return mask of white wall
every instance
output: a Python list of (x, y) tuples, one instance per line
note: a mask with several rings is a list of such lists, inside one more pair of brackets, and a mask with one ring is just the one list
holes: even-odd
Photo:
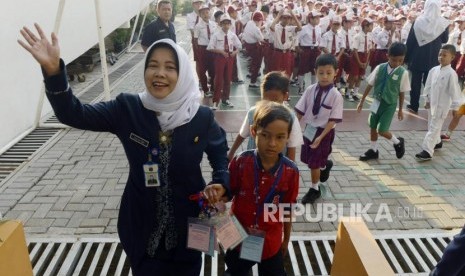
[[(33, 28), (33, 22), (39, 23), (48, 36), (53, 29), (58, 8), (59, 0), (1, 0), (0, 5), (0, 16), (2, 23), (0, 27), (0, 143), (0, 150), (21, 133), (33, 126), (42, 83), (42, 78), (40, 69), (30, 55), (16, 42), (20, 36), (19, 31), (24, 25)], [(69, 62), (79, 56), (98, 42), (96, 22), (95, 0), (65, 0), (64, 10), (61, 25), (58, 36), (61, 48), (61, 55), (65, 62)], [(104, 36), (110, 33), (148, 6), (154, 0), (100, 0)], [(52, 111), (46, 99), (42, 115)]]

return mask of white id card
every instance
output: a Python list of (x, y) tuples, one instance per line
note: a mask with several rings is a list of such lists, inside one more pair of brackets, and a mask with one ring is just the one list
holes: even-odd
[(195, 218), (188, 218), (188, 227), (187, 248), (196, 250), (207, 253), (210, 253), (214, 251), (214, 239), (213, 226), (209, 225), (207, 221), (203, 221)]
[(151, 162), (150, 162), (143, 165), (144, 174), (145, 178), (145, 183), (146, 187), (159, 187), (160, 183), (158, 171), (158, 164)]
[(303, 133), (304, 137), (308, 139), (308, 140), (312, 142), (314, 140), (317, 130), (317, 128), (312, 126), (313, 125), (308, 124), (307, 123)]
[(228, 216), (220, 221), (215, 227), (218, 240), (222, 247), (225, 253), (229, 249), (235, 247), (243, 241), (247, 236), (247, 234), (241, 225), (234, 216)]
[(263, 251), (265, 236), (265, 232), (261, 230), (252, 228), (248, 228), (248, 237), (242, 242), (240, 256), (241, 259), (249, 260), (255, 262), (260, 263), (261, 261)]
[(378, 110), (380, 105), (380, 101), (376, 99), (373, 99), (373, 101), (370, 107), (370, 110), (371, 112), (376, 114)]

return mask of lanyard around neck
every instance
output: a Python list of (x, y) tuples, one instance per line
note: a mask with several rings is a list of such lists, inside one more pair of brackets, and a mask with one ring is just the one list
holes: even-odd
[(259, 173), (260, 169), (258, 163), (258, 158), (259, 157), (255, 156), (254, 161), (254, 181), (255, 189), (254, 189), (256, 209), (255, 216), (255, 227), (258, 228), (258, 219), (262, 212), (263, 212), (264, 204), (270, 201), (282, 176), (283, 170), (282, 160), (280, 157), (279, 163), (279, 167), (277, 173), (275, 173), (276, 177), (269, 192), (260, 206), (259, 193)]

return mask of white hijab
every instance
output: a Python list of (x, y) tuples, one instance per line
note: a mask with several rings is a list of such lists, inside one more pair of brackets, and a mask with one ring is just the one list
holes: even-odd
[(416, 19), (413, 26), (415, 35), (417, 40), (420, 47), (434, 40), (442, 34), (449, 25), (449, 21), (442, 17), (441, 12), (441, 0), (427, 0), (425, 4), (424, 10), (422, 14)]
[(191, 121), (196, 114), (200, 105), (199, 101), (201, 96), (197, 79), (194, 77), (194, 73), (189, 60), (188, 56), (185, 51), (172, 40), (170, 39), (163, 39), (155, 42), (147, 50), (145, 60), (147, 60), (147, 54), (150, 52), (151, 48), (160, 43), (165, 43), (170, 45), (175, 51), (177, 55), (179, 64), (178, 65), (178, 80), (173, 91), (163, 99), (158, 99), (152, 96), (147, 90), (139, 94), (141, 100), (144, 107), (150, 110), (157, 112), (157, 117), (162, 131), (172, 130)]

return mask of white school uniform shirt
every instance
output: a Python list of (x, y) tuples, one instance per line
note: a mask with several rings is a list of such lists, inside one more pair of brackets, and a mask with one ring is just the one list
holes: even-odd
[[(303, 26), (301, 31), (299, 33), (298, 37), (299, 41), (299, 45), (304, 46), (319, 46), (321, 41), (321, 30), (319, 26), (314, 26), (310, 24), (308, 24)], [(315, 29), (315, 42), (313, 39), (313, 29)]]
[(449, 37), (447, 43), (447, 44), (451, 44), (455, 46), (456, 51), (458, 51), (460, 50), (460, 46), (458, 43), (458, 39), (461, 33), (462, 33), (462, 38), (461, 36), (462, 41), (465, 37), (464, 36), (465, 33), (464, 33), (457, 28), (455, 28), (451, 33), (450, 31)]
[[(274, 48), (282, 50), (292, 50), (295, 43), (296, 33), (296, 26), (288, 25), (284, 27), (279, 23), (274, 26), (275, 31), (271, 30), (273, 36)], [(281, 36), (284, 29), (285, 33), (285, 42), (284, 45), (281, 41)]]
[(379, 32), (380, 32), (384, 29), (381, 26), (377, 25), (375, 26), (374, 27), (372, 31), (372, 36), (374, 44), (378, 45), (379, 44), (378, 40), (378, 36)]
[[(290, 148), (294, 148), (302, 145), (303, 143), (303, 139), (302, 132), (299, 121), (293, 112), (290, 113), (292, 113), (293, 121), (291, 133), (290, 133), (288, 141), (286, 145)], [(250, 137), (250, 118), (248, 117), (251, 112), (249, 111), (246, 115), (243, 122), (239, 132), (239, 134), (243, 139)], [(256, 106), (255, 106), (250, 109), (256, 109)]]
[[(250, 21), (251, 21), (252, 16), (252, 12), (247, 8), (246, 7), (243, 11), (241, 18), (241, 21), (244, 26)], [(258, 8), (257, 9), (258, 11)]]
[[(328, 31), (329, 32), (324, 33), (322, 37), (320, 46), (327, 49), (329, 54), (330, 53), (331, 53), (332, 48), (333, 36), (334, 34), (332, 30)], [(336, 33), (336, 35), (335, 54), (339, 53), (341, 48), (345, 48), (345, 41), (343, 41), (341, 36)]]
[(195, 25), (202, 20), (195, 12), (192, 12), (186, 15), (186, 19), (187, 29), (190, 30), (194, 30)]
[(247, 43), (249, 44), (253, 44), (258, 42), (262, 42), (264, 39), (263, 35), (261, 31), (255, 23), (256, 22), (252, 21), (247, 24), (243, 30), (242, 36), (242, 40)]
[[(351, 45), (353, 45), (353, 41), (356, 34), (356, 33), (354, 30), (350, 29), (347, 31), (342, 28), (340, 30), (339, 28), (338, 34), (341, 38), (343, 42), (343, 48), (348, 49), (352, 49)], [(349, 45), (347, 45), (346, 35), (348, 34)]]
[(203, 46), (207, 46), (209, 43), (207, 25), (208, 23), (210, 30), (210, 40), (216, 30), (217, 26), (217, 24), (213, 21), (210, 20), (207, 24), (205, 21), (201, 20), (195, 25), (194, 30), (194, 38), (198, 39), (197, 44)]
[(405, 24), (403, 26), (401, 30), (401, 42), (405, 44), (407, 40), (408, 36), (409, 33), (412, 26), (412, 24), (408, 19)]
[[(404, 70), (403, 74), (401, 77), (400, 88), (400, 92), (406, 93), (410, 91), (411, 89), (410, 80), (408, 70)], [(375, 67), (375, 68), (370, 74), (366, 80), (369, 85), (374, 87), (376, 78), (380, 67), (379, 65)], [(399, 67), (393, 68), (391, 68), (388, 63), (387, 69), (387, 73), (390, 74), (394, 70), (398, 68)], [(396, 72), (393, 72), (392, 78), (395, 78)]]
[(322, 33), (325, 33), (327, 30), (330, 23), (330, 18), (329, 16), (325, 16), (325, 17), (320, 18), (320, 22), (319, 25), (322, 31)]
[(210, 50), (214, 49), (219, 50), (223, 50), (225, 49), (224, 44), (225, 35), (226, 35), (227, 35), (229, 52), (235, 51), (234, 50), (234, 48), (238, 49), (242, 49), (242, 45), (239, 39), (236, 34), (232, 33), (230, 30), (225, 34), (222, 29), (218, 28), (216, 32), (213, 34), (207, 47), (207, 50)]
[[(376, 49), (388, 49), (389, 47), (388, 43), (389, 37), (392, 35), (387, 30), (383, 29), (377, 34), (376, 33), (376, 37), (375, 41), (377, 41), (376, 44), (377, 44)], [(397, 42), (395, 33), (392, 36), (391, 43)]]
[(453, 68), (449, 65), (442, 67), (439, 65), (434, 67), (429, 71), (424, 90), (426, 97), (426, 102), (430, 101), (431, 114), (433, 117), (440, 118), (446, 118), (450, 109), (457, 110), (459, 106), (463, 103), (463, 99), (460, 88), (457, 74)]
[(341, 121), (343, 117), (343, 100), (342, 96), (335, 86), (326, 93), (322, 95), (321, 102), (321, 106), (318, 114), (314, 116), (312, 111), (314, 102), (316, 97), (316, 92), (317, 84), (313, 84), (306, 89), (304, 93), (295, 106), (295, 111), (303, 115), (301, 121), (305, 124), (309, 124), (315, 127), (320, 127), (325, 128), (330, 119), (332, 120)]
[[(353, 42), (351, 45), (351, 49), (361, 53), (368, 53), (373, 47), (372, 40), (372, 36), (371, 32), (365, 34), (363, 31), (357, 34), (356, 34), (352, 42)], [(367, 52), (365, 52), (365, 37), (367, 41)]]
[(264, 39), (269, 40), (267, 41), (271, 44), (274, 44), (273, 35), (271, 30), (270, 27), (273, 21), (273, 18), (269, 16), (264, 23), (264, 27), (263, 31)]

